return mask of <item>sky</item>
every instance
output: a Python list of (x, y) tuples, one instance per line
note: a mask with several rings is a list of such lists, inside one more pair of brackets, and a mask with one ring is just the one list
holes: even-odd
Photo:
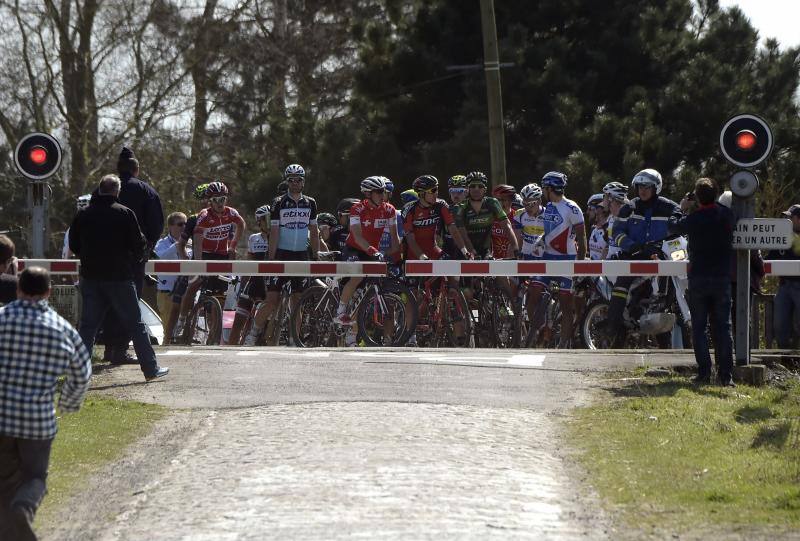
[(720, 7), (738, 6), (750, 20), (753, 26), (758, 29), (761, 40), (771, 37), (776, 38), (781, 45), (781, 49), (800, 45), (800, 2), (796, 0), (720, 0)]

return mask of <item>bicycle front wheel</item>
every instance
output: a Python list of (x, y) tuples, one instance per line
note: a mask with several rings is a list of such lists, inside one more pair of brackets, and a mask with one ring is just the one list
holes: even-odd
[(367, 292), (359, 306), (357, 316), (359, 337), (368, 346), (402, 346), (407, 342), (416, 325), (416, 318), (413, 310), (406, 310), (407, 304), (400, 295), (393, 293), (383, 293), (377, 294), (374, 288)]
[(337, 338), (333, 321), (336, 309), (334, 295), (326, 295), (328, 290), (323, 287), (311, 287), (302, 293), (297, 304), (291, 312), (290, 329), (292, 338), (296, 347), (329, 347), (336, 346)]
[(219, 301), (214, 296), (202, 295), (190, 313), (190, 318), (187, 326), (188, 336), (185, 342), (189, 345), (219, 345), (221, 340), (222, 332), (222, 308)]
[(441, 322), (445, 327), (445, 333), (450, 347), (469, 347), (472, 333), (472, 317), (466, 300), (460, 289), (453, 287), (449, 287), (447, 295), (446, 304)]

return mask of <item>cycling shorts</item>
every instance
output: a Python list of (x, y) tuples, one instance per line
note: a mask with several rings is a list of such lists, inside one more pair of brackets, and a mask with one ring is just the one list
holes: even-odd
[[(567, 277), (545, 276), (534, 276), (532, 279), (534, 283), (540, 285), (546, 289), (552, 281), (556, 281), (559, 285), (560, 291), (564, 293), (572, 293), (573, 281), (572, 279)], [(551, 260), (552, 261), (575, 260), (577, 256), (568, 254), (549, 254), (545, 253), (539, 259), (543, 261)]]
[[(285, 283), (291, 279), (291, 285), (292, 293), (300, 293), (305, 289), (308, 282), (308, 278), (300, 277), (278, 276), (273, 276), (267, 278), (267, 291), (274, 292), (280, 291)], [(309, 261), (309, 255), (307, 250), (301, 251), (293, 251), (278, 249), (275, 256), (275, 261)]]

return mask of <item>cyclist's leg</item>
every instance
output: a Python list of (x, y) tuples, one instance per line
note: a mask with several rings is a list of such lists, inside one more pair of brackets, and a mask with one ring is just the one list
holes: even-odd
[(263, 299), (265, 295), (265, 287), (263, 277), (255, 276), (250, 278), (240, 293), (236, 308), (236, 312), (229, 336), (228, 345), (238, 345), (241, 337), (241, 332), (247, 320), (251, 315), (254, 303), (254, 299)]
[(560, 277), (559, 280), (560, 281), (559, 302), (561, 310), (561, 321), (559, 347), (561, 349), (568, 349), (572, 347), (572, 342), (574, 315), (572, 284), (572, 280), (565, 277)]
[(629, 276), (622, 276), (617, 278), (612, 291), (612, 295), (608, 310), (607, 331), (609, 337), (615, 342), (619, 342), (619, 339), (623, 325), (623, 315), (629, 292), (630, 287), (633, 282), (635, 277)]

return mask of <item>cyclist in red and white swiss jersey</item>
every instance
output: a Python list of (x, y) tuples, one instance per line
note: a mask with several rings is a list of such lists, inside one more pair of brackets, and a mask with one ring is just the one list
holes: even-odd
[[(397, 229), (396, 208), (384, 199), (387, 178), (380, 176), (369, 176), (361, 182), (361, 191), (366, 198), (352, 207), (350, 211), (350, 230), (343, 255), (344, 261), (384, 261), (385, 257), (378, 249), (384, 230), (388, 227), (390, 238), (390, 253), (399, 253), (400, 245)], [(353, 321), (346, 312), (346, 307), (363, 278), (353, 276), (343, 287), (337, 312), (334, 322), (343, 325), (352, 325)]]

